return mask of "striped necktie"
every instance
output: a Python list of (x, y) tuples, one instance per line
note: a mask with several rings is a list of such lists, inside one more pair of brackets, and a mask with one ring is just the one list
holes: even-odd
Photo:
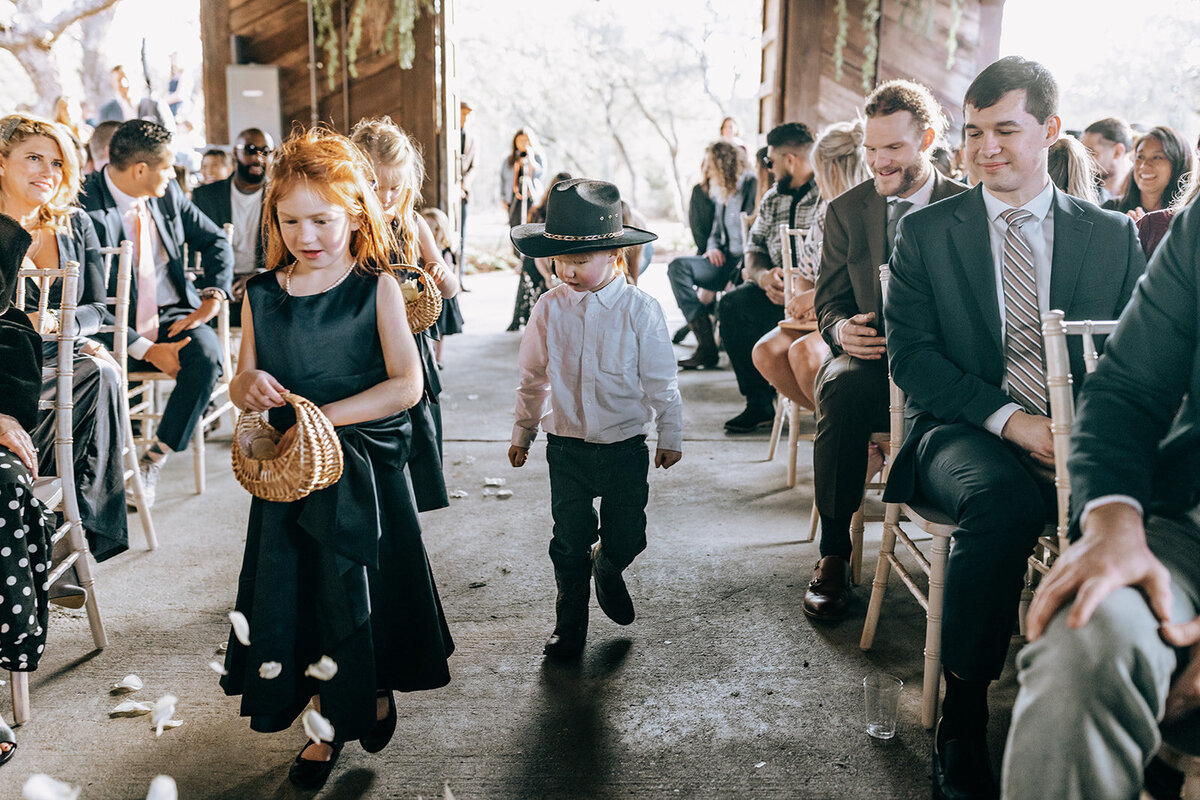
[(1047, 415), (1047, 390), (1044, 368), (1044, 351), (1040, 325), (1036, 278), (1031, 247), (1019, 228), (1035, 216), (1024, 209), (1009, 208), (1001, 214), (1008, 227), (1005, 236), (1002, 263), (1002, 276), (1005, 310), (1005, 346), (1007, 391), (1027, 412), (1038, 415)]

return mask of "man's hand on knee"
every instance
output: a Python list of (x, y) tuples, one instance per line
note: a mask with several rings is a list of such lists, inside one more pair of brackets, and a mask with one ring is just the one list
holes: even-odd
[(1141, 514), (1133, 507), (1121, 501), (1095, 507), (1086, 517), (1082, 539), (1066, 550), (1038, 589), (1027, 618), (1027, 634), (1030, 641), (1038, 639), (1056, 612), (1074, 598), (1074, 604), (1066, 621), (1070, 627), (1079, 628), (1085, 625), (1101, 602), (1114, 591), (1126, 586), (1138, 587), (1145, 595), (1152, 611), (1160, 621), (1168, 621), (1172, 601), (1169, 572), (1148, 548)]
[(180, 370), (179, 352), (192, 341), (190, 336), (185, 338), (175, 342), (156, 343), (149, 348), (145, 355), (144, 360), (150, 363), (162, 372), (175, 379)]
[(849, 318), (841, 328), (839, 336), (839, 342), (844, 352), (853, 357), (865, 360), (880, 360), (886, 352), (886, 338), (878, 335), (878, 331), (873, 325), (876, 316), (874, 312), (856, 314)]
[(1180, 623), (1168, 623), (1162, 626), (1162, 634), (1165, 641), (1174, 647), (1190, 647), (1188, 665), (1182, 674), (1172, 682), (1165, 704), (1164, 722), (1171, 722), (1179, 719), (1200, 707), (1200, 617)]

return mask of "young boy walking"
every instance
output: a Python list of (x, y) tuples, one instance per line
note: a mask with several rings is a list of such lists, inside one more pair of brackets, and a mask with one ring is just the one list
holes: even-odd
[[(550, 191), (545, 224), (524, 224), (511, 229), (512, 242), (522, 253), (535, 258), (549, 258), (562, 284), (543, 295), (533, 310), (521, 342), (519, 360), (521, 376), (509, 459), (514, 467), (524, 466), (539, 425), (546, 431), (554, 526), (549, 551), (557, 583), (556, 624), (543, 653), (558, 660), (578, 658), (586, 640), (591, 579), (595, 579), (598, 605), (611, 620), (625, 626), (634, 621), (634, 607), (621, 573), (645, 547), (649, 457), (645, 434), (652, 419), (657, 419), (658, 440), (654, 466), (667, 469), (681, 459), (682, 403), (676, 380), (676, 362), (661, 307), (650, 295), (627, 283), (619, 269), (621, 249), (655, 240), (656, 234), (622, 224), (618, 187), (602, 181), (578, 179), (557, 183)], [(599, 515), (592, 504), (599, 497)]]

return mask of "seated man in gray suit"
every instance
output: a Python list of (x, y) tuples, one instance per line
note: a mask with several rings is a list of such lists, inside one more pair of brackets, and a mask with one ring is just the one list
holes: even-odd
[(1106, 347), (1099, 365), (1082, 390), (1069, 461), (1075, 541), (1039, 588), (1027, 619), (1030, 644), (1019, 654), (1020, 686), (1006, 752), (1003, 786), (1006, 798), (1130, 798), (1139, 795), (1145, 767), (1164, 740), (1186, 752), (1200, 753), (1200, 648), (1200, 528), (1200, 220), (1200, 210), (1194, 203), (1175, 220)]
[[(994, 798), (986, 740), (988, 685), (1002, 673), (1028, 560), (1043, 525), (1055, 515), (1053, 485), (1043, 477), (1053, 460), (1039, 315), (1052, 308), (1064, 310), (1068, 319), (1104, 319), (1119, 316), (1146, 264), (1131, 220), (1064, 194), (1048, 179), (1047, 150), (1059, 136), (1056, 81), (1042, 65), (1014, 56), (993, 63), (976, 77), (965, 94), (966, 155), (982, 185), (907, 215), (900, 221), (884, 311), (892, 378), (906, 392), (909, 432), (889, 476), (885, 497), (889, 502), (924, 501), (953, 519), (956, 529), (947, 569), (941, 657), (947, 688), (932, 754), (935, 798)], [(1073, 374), (1083, 374), (1079, 347), (1072, 352)]]

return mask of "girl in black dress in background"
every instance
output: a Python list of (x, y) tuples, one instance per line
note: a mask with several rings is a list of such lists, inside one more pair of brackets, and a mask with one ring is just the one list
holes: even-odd
[[(452, 274), (458, 274), (456, 248), (450, 237), (451, 226), (448, 217), (440, 208), (428, 207), (421, 210), (421, 216), (429, 226), (436, 244), (440, 248), (443, 262)], [(442, 352), (446, 336), (462, 333), (463, 320), (457, 296), (443, 300), (442, 311), (434, 327), (437, 334), (434, 344), (434, 352), (437, 368), (443, 370)]]
[[(408, 135), (385, 116), (360, 121), (353, 129), (350, 139), (370, 158), (375, 174), (375, 192), (396, 239), (396, 248), (390, 258), (391, 263), (418, 265), (425, 269), (441, 291), (444, 301), (453, 299), (460, 289), (456, 274), (446, 267), (428, 224), (415, 210), (424, 176), (424, 165), (419, 151)], [(433, 327), (416, 336), (424, 368), (425, 392), (419, 404), (410, 411), (413, 427), (413, 442), (409, 468), (418, 511), (428, 511), (449, 506), (442, 466), (442, 423), (439, 396), (441, 388), (434, 351), (434, 341), (439, 332)]]
[[(248, 645), (231, 634), (222, 684), (227, 694), (242, 695), (242, 713), (259, 732), (287, 729), (310, 701), (332, 727), (331, 741), (308, 742), (295, 759), (289, 777), (299, 787), (314, 788), (325, 782), (345, 742), (358, 739), (368, 753), (382, 750), (397, 724), (393, 690), (412, 691), (444, 687), (450, 680), (446, 659), (454, 649), (421, 540), (416, 511), (404, 472), (413, 433), (408, 411), (422, 394), (421, 363), (407, 320), (399, 284), (386, 268), (394, 241), (371, 185), (371, 165), (346, 137), (319, 129), (293, 135), (277, 152), (264, 209), (268, 271), (248, 281), (242, 319), (243, 335), (238, 372), (231, 386), (232, 399), (242, 410), (269, 411), (270, 424), (285, 432), (280, 450), (295, 437), (294, 418), (282, 395), (290, 390), (316, 403), (335, 426), (346, 459), (343, 475), (335, 485), (288, 504), (253, 499), (236, 607), (249, 621)], [(325, 655), (336, 664), (336, 673), (308, 674)]]

